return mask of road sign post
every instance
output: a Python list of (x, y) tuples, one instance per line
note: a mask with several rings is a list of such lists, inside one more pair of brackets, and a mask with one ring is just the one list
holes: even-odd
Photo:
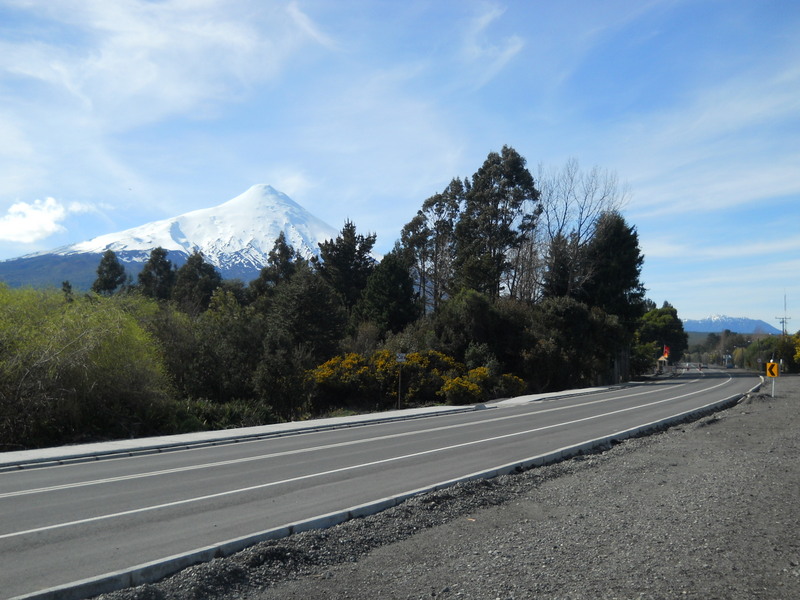
[(775, 393), (775, 380), (779, 375), (780, 371), (779, 367), (779, 363), (771, 361), (766, 364), (766, 376), (772, 379), (772, 393), (771, 395), (774, 399)]

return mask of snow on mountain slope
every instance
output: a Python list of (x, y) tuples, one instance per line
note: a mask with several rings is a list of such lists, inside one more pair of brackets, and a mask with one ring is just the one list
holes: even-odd
[(335, 239), (338, 233), (335, 229), (312, 215), (286, 195), (268, 185), (261, 184), (253, 186), (242, 194), (218, 206), (194, 211), (172, 218), (150, 223), (121, 232), (102, 235), (91, 240), (56, 249), (48, 254), (69, 255), (90, 253), (98, 254), (110, 249), (119, 254), (122, 260), (144, 262), (152, 249), (159, 246), (169, 251), (190, 254), (196, 250), (200, 251), (207, 261), (223, 271), (239, 268), (259, 269), (265, 265), (267, 257), (281, 231), (290, 245), (307, 258), (318, 253), (318, 243), (330, 239)]

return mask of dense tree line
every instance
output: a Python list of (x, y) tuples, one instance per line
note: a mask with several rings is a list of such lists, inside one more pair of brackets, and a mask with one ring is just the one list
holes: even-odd
[(338, 237), (320, 244), (318, 257), (306, 261), (280, 234), (259, 277), (248, 283), (223, 280), (197, 251), (178, 269), (163, 248), (154, 248), (135, 283), (110, 249), (101, 257), (91, 294), (75, 294), (67, 281), (60, 292), (0, 289), (0, 404), (0, 445), (10, 448), (84, 439), (247, 425), (335, 413), (342, 410), (370, 410), (438, 402), (467, 403), (512, 395), (619, 381), (653, 368), (661, 346), (669, 343), (677, 355), (685, 348), (685, 336), (672, 306), (657, 308), (645, 298), (640, 276), (642, 261), (636, 230), (618, 212), (624, 196), (613, 176), (596, 170), (583, 174), (573, 160), (562, 171), (540, 171), (536, 182), (516, 150), (504, 146), (500, 153), (492, 152), (472, 177), (452, 180), (442, 192), (429, 197), (402, 231), (395, 247), (378, 261), (374, 256), (375, 235), (358, 233), (355, 223), (346, 221)]

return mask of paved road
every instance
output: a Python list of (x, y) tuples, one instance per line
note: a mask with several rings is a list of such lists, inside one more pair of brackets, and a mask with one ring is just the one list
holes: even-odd
[(381, 499), (526, 459), (662, 419), (746, 392), (758, 383), (758, 377), (697, 371), (672, 379), (622, 389), (531, 402), (525, 397), (480, 410), (420, 419), (385, 422), (173, 452), (0, 473), (0, 589), (6, 598), (89, 578)]

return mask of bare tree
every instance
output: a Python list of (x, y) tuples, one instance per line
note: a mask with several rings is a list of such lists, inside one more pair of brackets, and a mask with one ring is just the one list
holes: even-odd
[[(571, 158), (560, 168), (547, 168), (540, 164), (538, 170), (537, 186), (541, 193), (542, 210), (536, 243), (541, 259), (536, 263), (540, 269), (546, 270), (552, 263), (551, 251), (555, 241), (563, 250), (563, 240), (566, 240), (567, 260), (571, 271), (569, 275), (570, 291), (579, 289), (591, 275), (592, 268), (584, 259), (584, 248), (592, 238), (598, 221), (603, 214), (620, 211), (630, 198), (627, 186), (619, 183), (616, 173), (596, 166), (588, 171), (582, 171), (576, 158)], [(547, 273), (539, 271), (536, 276), (531, 278), (539, 283), (538, 292), (541, 293), (541, 285)]]
[(596, 166), (587, 172), (582, 171), (576, 158), (570, 158), (561, 169), (547, 168), (540, 164), (538, 170), (537, 186), (540, 190), (543, 213), (541, 218), (544, 229), (550, 240), (560, 234), (565, 236), (574, 237), (579, 244), (583, 243), (591, 233), (598, 218), (603, 212), (619, 212), (629, 200), (629, 192), (627, 186), (619, 183), (616, 173)]

